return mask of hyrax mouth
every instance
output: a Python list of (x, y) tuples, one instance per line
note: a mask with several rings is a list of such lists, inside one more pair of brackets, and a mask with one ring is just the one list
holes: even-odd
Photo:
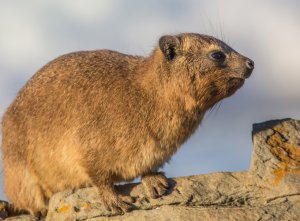
[(234, 92), (243, 86), (245, 79), (236, 77), (231, 77), (233, 78), (229, 78), (228, 83), (229, 93), (233, 93)]

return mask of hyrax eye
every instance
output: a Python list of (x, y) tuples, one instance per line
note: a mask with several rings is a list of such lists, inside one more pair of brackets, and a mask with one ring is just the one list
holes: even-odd
[(226, 56), (223, 52), (219, 51), (215, 51), (211, 53), (210, 53), (209, 57), (213, 60), (215, 61), (222, 62), (225, 60)]

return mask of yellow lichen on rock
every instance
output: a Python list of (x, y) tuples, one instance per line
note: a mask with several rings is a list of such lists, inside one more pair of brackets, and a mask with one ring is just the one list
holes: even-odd
[(287, 133), (284, 129), (283, 127), (275, 127), (274, 130), (274, 134), (271, 135), (267, 140), (267, 145), (268, 143), (271, 147), (270, 151), (280, 162), (277, 166), (279, 167), (278, 168), (274, 170), (273, 175), (274, 173), (275, 178), (273, 181), (273, 185), (278, 185), (281, 180), (289, 173), (291, 174), (295, 174), (300, 176), (300, 147), (290, 143), (286, 140), (283, 134)]
[(91, 208), (91, 204), (86, 202), (87, 203), (83, 203), (81, 206), (81, 208), (86, 209), (90, 209)]
[(56, 209), (57, 212), (59, 213), (63, 213), (67, 212), (71, 209), (71, 205), (69, 204), (65, 204), (67, 205), (64, 205)]

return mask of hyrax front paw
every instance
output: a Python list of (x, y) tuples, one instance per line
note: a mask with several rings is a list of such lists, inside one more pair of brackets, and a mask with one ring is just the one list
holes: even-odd
[(103, 204), (105, 208), (115, 214), (123, 214), (132, 210), (132, 204), (134, 201), (132, 197), (128, 196), (124, 196), (116, 194), (114, 191), (107, 190), (107, 191), (102, 190), (101, 192), (100, 190), (100, 197)]
[(142, 176), (142, 182), (145, 188), (148, 195), (152, 198), (157, 198), (165, 194), (169, 186), (168, 181), (163, 172), (156, 172), (158, 173), (153, 173)]

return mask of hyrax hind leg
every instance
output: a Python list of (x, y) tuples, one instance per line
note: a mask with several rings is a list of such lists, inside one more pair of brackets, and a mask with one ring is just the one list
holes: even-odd
[(4, 160), (4, 187), (6, 195), (16, 208), (23, 209), (27, 210), (33, 215), (40, 217), (41, 216), (45, 216), (47, 211), (48, 197), (46, 197), (43, 190), (38, 182), (38, 180), (34, 173), (29, 170), (26, 166), (19, 163), (15, 161), (9, 161), (9, 165), (5, 165), (8, 163)]

